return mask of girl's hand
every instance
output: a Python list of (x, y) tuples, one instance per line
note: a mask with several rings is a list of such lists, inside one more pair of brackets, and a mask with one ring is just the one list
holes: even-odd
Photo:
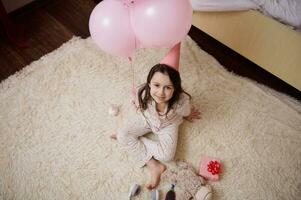
[(201, 118), (200, 114), (201, 115), (200, 111), (198, 111), (200, 110), (194, 107), (192, 107), (191, 110), (190, 114), (188, 116), (184, 117), (183, 118), (188, 121), (190, 122), (194, 122), (195, 119), (199, 119)]

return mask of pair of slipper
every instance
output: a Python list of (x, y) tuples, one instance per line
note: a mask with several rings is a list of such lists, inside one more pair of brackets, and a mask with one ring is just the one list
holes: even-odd
[[(131, 200), (131, 198), (137, 195), (140, 191), (140, 186), (138, 184), (134, 184), (130, 187), (129, 196), (128, 194), (128, 199)], [(151, 193), (151, 200), (159, 200), (159, 192), (156, 188), (155, 190), (152, 190)]]

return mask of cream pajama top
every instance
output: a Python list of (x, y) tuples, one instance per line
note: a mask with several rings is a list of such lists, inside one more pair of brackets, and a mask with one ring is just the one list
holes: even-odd
[[(183, 122), (183, 117), (190, 115), (191, 109), (190, 100), (189, 96), (184, 93), (182, 93), (177, 103), (175, 103), (172, 109), (168, 112), (167, 117), (165, 114), (161, 115), (156, 111), (156, 105), (154, 101), (152, 101), (148, 104), (148, 108), (143, 112), (137, 110), (137, 115), (128, 120), (125, 126), (117, 130), (117, 138), (122, 148), (126, 150), (136, 158), (139, 166), (144, 166), (152, 157), (162, 162), (166, 162), (173, 159), (176, 151), (178, 135), (178, 129), (179, 125)], [(144, 135), (148, 133), (151, 132), (157, 135), (158, 140), (152, 140), (144, 136)], [(164, 113), (166, 113), (167, 107), (166, 109)]]

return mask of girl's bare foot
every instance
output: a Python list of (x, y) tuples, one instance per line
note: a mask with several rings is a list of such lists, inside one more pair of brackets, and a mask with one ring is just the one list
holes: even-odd
[(117, 140), (117, 135), (118, 134), (114, 133), (110, 135), (110, 138), (116, 140)]
[(146, 165), (150, 172), (150, 177), (151, 175), (150, 181), (145, 185), (147, 189), (151, 190), (155, 188), (159, 185), (160, 181), (161, 175), (166, 169), (166, 166), (160, 162), (154, 159), (151, 159)]

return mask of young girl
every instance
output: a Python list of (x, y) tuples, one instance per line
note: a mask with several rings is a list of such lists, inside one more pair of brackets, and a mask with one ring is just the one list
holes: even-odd
[[(181, 80), (179, 72), (172, 67), (165, 64), (156, 64), (150, 71), (147, 78), (147, 82), (139, 88), (136, 102), (137, 110), (138, 110), (137, 115), (130, 119), (125, 127), (118, 130), (117, 133), (112, 135), (111, 137), (118, 140), (122, 147), (132, 154), (142, 166), (146, 165), (147, 169), (150, 171), (151, 179), (146, 185), (147, 189), (152, 189), (158, 186), (161, 175), (166, 169), (164, 162), (171, 161), (174, 157), (176, 150), (178, 135), (178, 127), (183, 122), (183, 118), (189, 121), (200, 118), (200, 113), (197, 109), (191, 108), (190, 101), (191, 98), (189, 94), (184, 91), (181, 86)], [(150, 132), (154, 133), (158, 137), (158, 141), (154, 141), (143, 136)]]

